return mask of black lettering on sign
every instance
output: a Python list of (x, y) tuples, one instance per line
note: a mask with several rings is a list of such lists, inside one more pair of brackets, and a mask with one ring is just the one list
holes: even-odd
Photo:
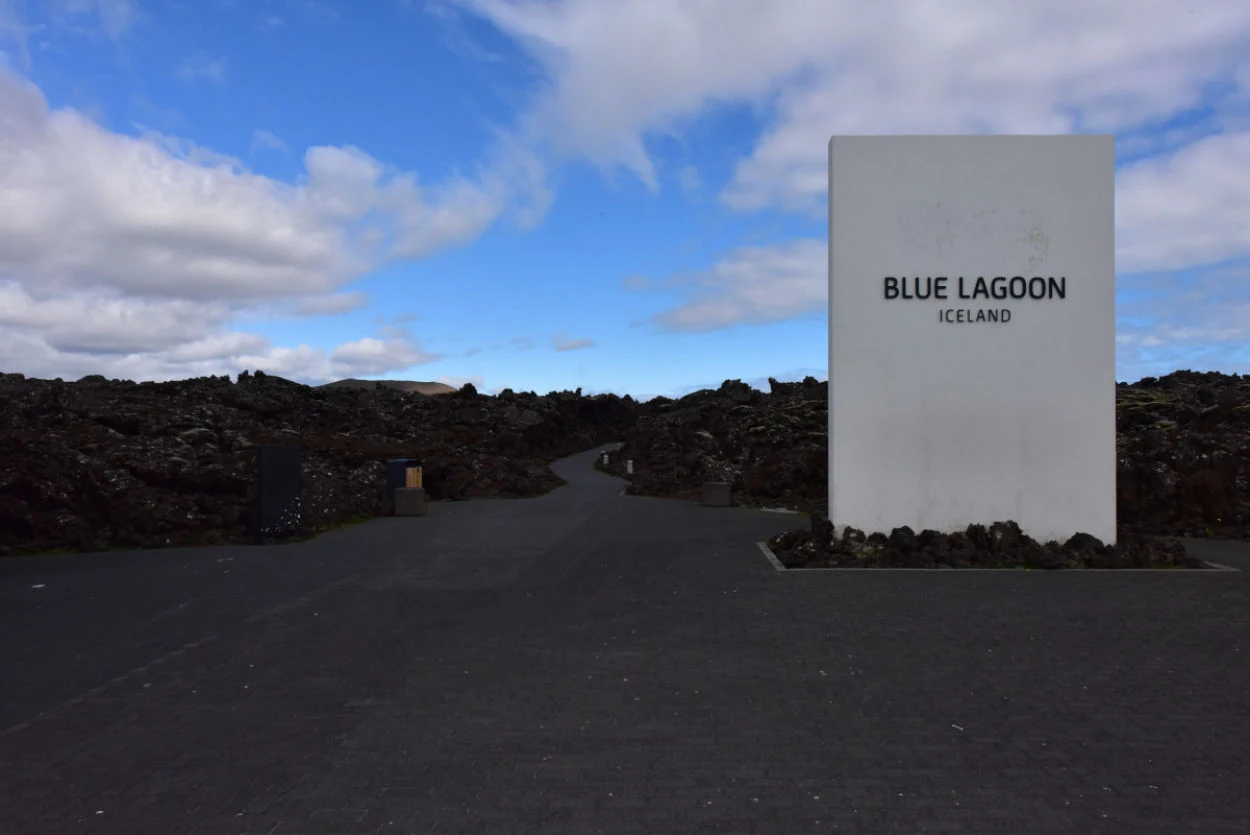
[[(990, 278), (957, 276), (954, 280), (956, 297), (963, 300), (983, 299), (1006, 300), (1064, 300), (1067, 292), (1066, 276), (1055, 277), (995, 276)], [(947, 300), (950, 296), (950, 276), (886, 276), (883, 283), (884, 299), (889, 300)], [(938, 314), (939, 321), (950, 323), (1005, 323), (1011, 321), (1011, 310), (1006, 308), (942, 308)]]
[(982, 323), (1005, 323), (1011, 320), (1011, 309), (980, 308), (976, 309), (964, 308), (943, 308), (938, 311), (938, 322), (949, 323), (971, 324)]

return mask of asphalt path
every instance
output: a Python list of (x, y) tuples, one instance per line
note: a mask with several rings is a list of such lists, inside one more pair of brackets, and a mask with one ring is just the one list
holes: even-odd
[[(433, 503), (426, 517), (377, 519), (302, 543), (31, 557), (0, 560), (0, 833), (244, 833), (943, 832), (1250, 833), (1250, 663), (1250, 572), (778, 572), (756, 543), (806, 521), (794, 515), (621, 495), (622, 481), (592, 468), (598, 448), (552, 465), (569, 484), (537, 499)], [(1250, 569), (1246, 543), (1189, 542), (1190, 552), (1216, 563)]]

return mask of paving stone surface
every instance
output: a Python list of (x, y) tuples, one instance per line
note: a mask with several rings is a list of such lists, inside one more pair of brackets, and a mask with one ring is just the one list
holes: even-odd
[[(593, 450), (555, 466), (571, 485), (539, 499), (433, 504), (427, 517), (380, 519), (302, 544), (33, 558), (0, 562), (0, 833), (224, 833), (578, 833), (1134, 833), (1246, 833), (1250, 822), (1250, 572), (776, 572), (754, 543), (797, 524), (794, 516), (618, 495), (621, 482), (591, 469)], [(1206, 559), (1250, 567), (1246, 544), (1196, 543), (1189, 546)]]

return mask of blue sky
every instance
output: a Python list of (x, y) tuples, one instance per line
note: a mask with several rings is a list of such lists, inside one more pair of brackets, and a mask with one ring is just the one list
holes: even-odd
[(472, 381), (484, 391), (574, 389), (670, 397), (732, 379), (826, 377), (826, 141), (834, 133), (1116, 133), (1117, 137), (1117, 376), (1128, 381), (1181, 368), (1250, 373), (1250, 5), (1238, 0), (1162, 4), (1149, 15), (1135, 2), (989, 2), (674, 0), (375, 0), (357, 4), (325, 0), (0, 0), (0, 369), (38, 377), (172, 379), (259, 369), (310, 384), (348, 377)]

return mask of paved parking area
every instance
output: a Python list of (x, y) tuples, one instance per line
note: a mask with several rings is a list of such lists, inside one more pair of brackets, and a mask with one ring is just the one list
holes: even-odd
[[(754, 543), (798, 523), (795, 516), (619, 496), (619, 481), (590, 469), (593, 450), (556, 465), (571, 485), (539, 499), (436, 504), (427, 518), (378, 520), (300, 544), (0, 561), (0, 832), (7, 833), (610, 833), (1250, 833), (1250, 572), (791, 572), (777, 573)], [(1197, 543), (1202, 557), (1227, 564), (1250, 560), (1245, 544)]]

